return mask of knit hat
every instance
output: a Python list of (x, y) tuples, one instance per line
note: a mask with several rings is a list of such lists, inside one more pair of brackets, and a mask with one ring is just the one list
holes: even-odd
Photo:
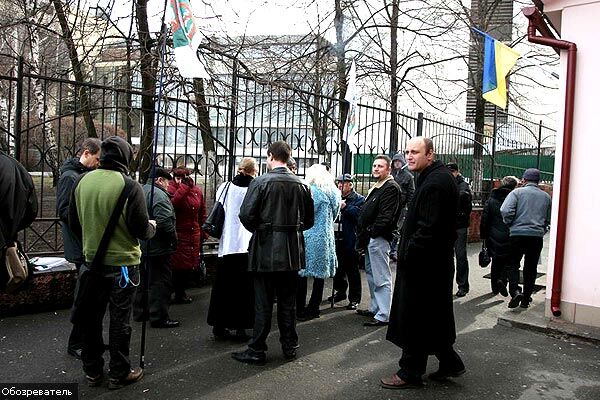
[(526, 170), (525, 171), (522, 178), (525, 180), (535, 182), (539, 182), (540, 180), (540, 172), (538, 169), (534, 168), (530, 168)]

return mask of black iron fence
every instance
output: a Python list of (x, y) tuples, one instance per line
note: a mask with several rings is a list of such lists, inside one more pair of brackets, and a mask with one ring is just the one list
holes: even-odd
[[(421, 113), (414, 115), (397, 112), (397, 138), (391, 139), (392, 111), (374, 104), (363, 103), (358, 106), (356, 135), (345, 141), (340, 115), (347, 105), (335, 98), (306, 90), (261, 82), (251, 77), (240, 75), (234, 72), (200, 94), (181, 87), (166, 91), (167, 95), (160, 99), (155, 163), (169, 167), (184, 164), (193, 171), (193, 177), (205, 194), (210, 208), (217, 185), (233, 176), (240, 158), (255, 157), (262, 173), (266, 170), (266, 149), (275, 140), (286, 140), (291, 146), (301, 176), (312, 163), (328, 161), (334, 175), (349, 171), (357, 176), (356, 190), (366, 193), (371, 184), (370, 171), (373, 158), (378, 154), (392, 154), (404, 148), (408, 139), (418, 135), (433, 138), (438, 157), (444, 161), (456, 161), (474, 189), (476, 202), (484, 200), (493, 180), (506, 175), (520, 176), (525, 168), (536, 166), (543, 171), (544, 180), (552, 181), (555, 131), (539, 122), (533, 122), (521, 117), (499, 114), (484, 132), (477, 133), (467, 124), (449, 123)], [(22, 162), (31, 173), (36, 184), (40, 207), (37, 222), (23, 234), (22, 241), (31, 254), (61, 253), (62, 243), (55, 207), (55, 184), (60, 166), (65, 159), (76, 155), (83, 140), (89, 133), (89, 122), (82, 114), (84, 91), (89, 101), (87, 108), (98, 138), (120, 134), (138, 150), (144, 129), (143, 91), (34, 75), (24, 71), (21, 65), (16, 76), (0, 76), (0, 145)], [(390, 142), (398, 143), (398, 149), (390, 149)]]

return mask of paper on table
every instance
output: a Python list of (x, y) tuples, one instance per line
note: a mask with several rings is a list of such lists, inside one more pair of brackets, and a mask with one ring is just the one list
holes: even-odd
[(55, 257), (40, 257), (33, 261), (33, 262), (36, 267), (42, 267), (38, 269), (47, 269), (63, 265), (68, 263), (66, 259), (65, 258)]

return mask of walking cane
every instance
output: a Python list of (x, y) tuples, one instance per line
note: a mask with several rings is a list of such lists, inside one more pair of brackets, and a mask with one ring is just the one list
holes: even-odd
[(142, 316), (142, 324), (140, 358), (139, 364), (140, 368), (144, 369), (145, 363), (145, 348), (146, 338), (147, 322), (149, 318), (149, 306), (148, 302), (149, 296), (149, 261), (146, 259), (143, 264), (141, 272), (142, 286), (143, 293), (142, 296), (142, 303), (143, 307)]
[[(151, 155), (151, 180), (150, 200), (149, 219), (153, 219), (153, 205), (155, 182), (155, 167), (156, 169), (155, 158), (157, 153), (158, 137), (158, 129), (160, 118), (160, 113), (163, 88), (163, 82), (166, 46), (167, 30), (165, 23), (165, 17), (167, 4), (167, 0), (165, 0), (162, 18), (161, 33), (161, 60), (159, 77), (158, 92), (157, 100), (155, 104), (156, 121), (154, 126), (153, 139), (153, 145)], [(144, 264), (145, 270), (146, 286), (144, 287), (143, 302), (144, 317), (142, 323), (142, 327), (140, 349), (140, 368), (144, 369), (145, 361), (145, 348), (147, 324), (149, 309), (148, 303), (149, 297), (150, 266), (147, 260)]]

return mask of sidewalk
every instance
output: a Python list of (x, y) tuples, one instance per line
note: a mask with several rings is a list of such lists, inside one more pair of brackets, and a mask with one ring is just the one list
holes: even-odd
[[(80, 362), (66, 354), (66, 342), (70, 330), (69, 309), (0, 319), (0, 382), (78, 382), (81, 399), (148, 400), (208, 399), (245, 400), (285, 399), (290, 400), (322, 399), (329, 400), (394, 399), (453, 400), (510, 399), (534, 400), (563, 399), (598, 400), (600, 396), (600, 347), (595, 344), (570, 340), (566, 337), (510, 328), (497, 321), (513, 314), (525, 319), (534, 319), (538, 305), (543, 304), (543, 292), (536, 293), (531, 309), (507, 310), (507, 298), (491, 295), (489, 280), (482, 277), (490, 271), (477, 266), (479, 244), (469, 244), (471, 291), (467, 296), (454, 301), (457, 333), (456, 348), (466, 364), (467, 372), (462, 378), (440, 382), (426, 381), (426, 387), (418, 390), (392, 391), (379, 388), (379, 378), (395, 373), (401, 350), (385, 340), (386, 328), (363, 327), (365, 318), (345, 309), (346, 302), (337, 303), (334, 309), (323, 303), (321, 307), (321, 318), (298, 324), (300, 346), (297, 360), (286, 362), (281, 353), (275, 317), (268, 345), (267, 364), (263, 367), (241, 364), (231, 359), (230, 352), (242, 350), (244, 345), (214, 340), (205, 319), (211, 290), (208, 286), (189, 291), (194, 298), (193, 304), (171, 306), (171, 316), (182, 321), (182, 327), (175, 329), (147, 329), (145, 377), (140, 382), (116, 391), (108, 391), (106, 384), (95, 389), (86, 386)], [(138, 366), (140, 349), (140, 325), (133, 323), (131, 358), (133, 366)], [(368, 302), (367, 284), (363, 274), (363, 308)], [(431, 357), (426, 372), (431, 373), (439, 367)], [(325, 293), (331, 293), (331, 281), (327, 279)]]
[[(498, 324), (509, 327), (524, 329), (558, 337), (573, 338), (597, 344), (600, 344), (600, 328), (571, 323), (561, 319), (553, 317), (549, 318), (545, 316), (545, 301), (546, 289), (539, 292), (534, 296), (535, 300), (528, 310), (524, 310), (518, 307), (512, 310), (507, 310), (498, 317)], [(544, 248), (542, 254), (542, 265), (538, 266), (538, 271), (545, 274), (537, 280), (536, 284), (546, 286), (546, 268), (548, 256), (548, 247), (549, 237), (547, 234), (544, 239)], [(547, 285), (551, 285), (550, 281)]]
[(514, 311), (516, 312), (508, 312), (498, 318), (498, 324), (510, 327), (534, 331), (558, 337), (573, 338), (600, 345), (600, 328), (576, 324), (565, 321), (558, 318), (549, 318), (544, 315), (545, 311), (545, 307), (544, 303), (537, 303), (524, 312)]

